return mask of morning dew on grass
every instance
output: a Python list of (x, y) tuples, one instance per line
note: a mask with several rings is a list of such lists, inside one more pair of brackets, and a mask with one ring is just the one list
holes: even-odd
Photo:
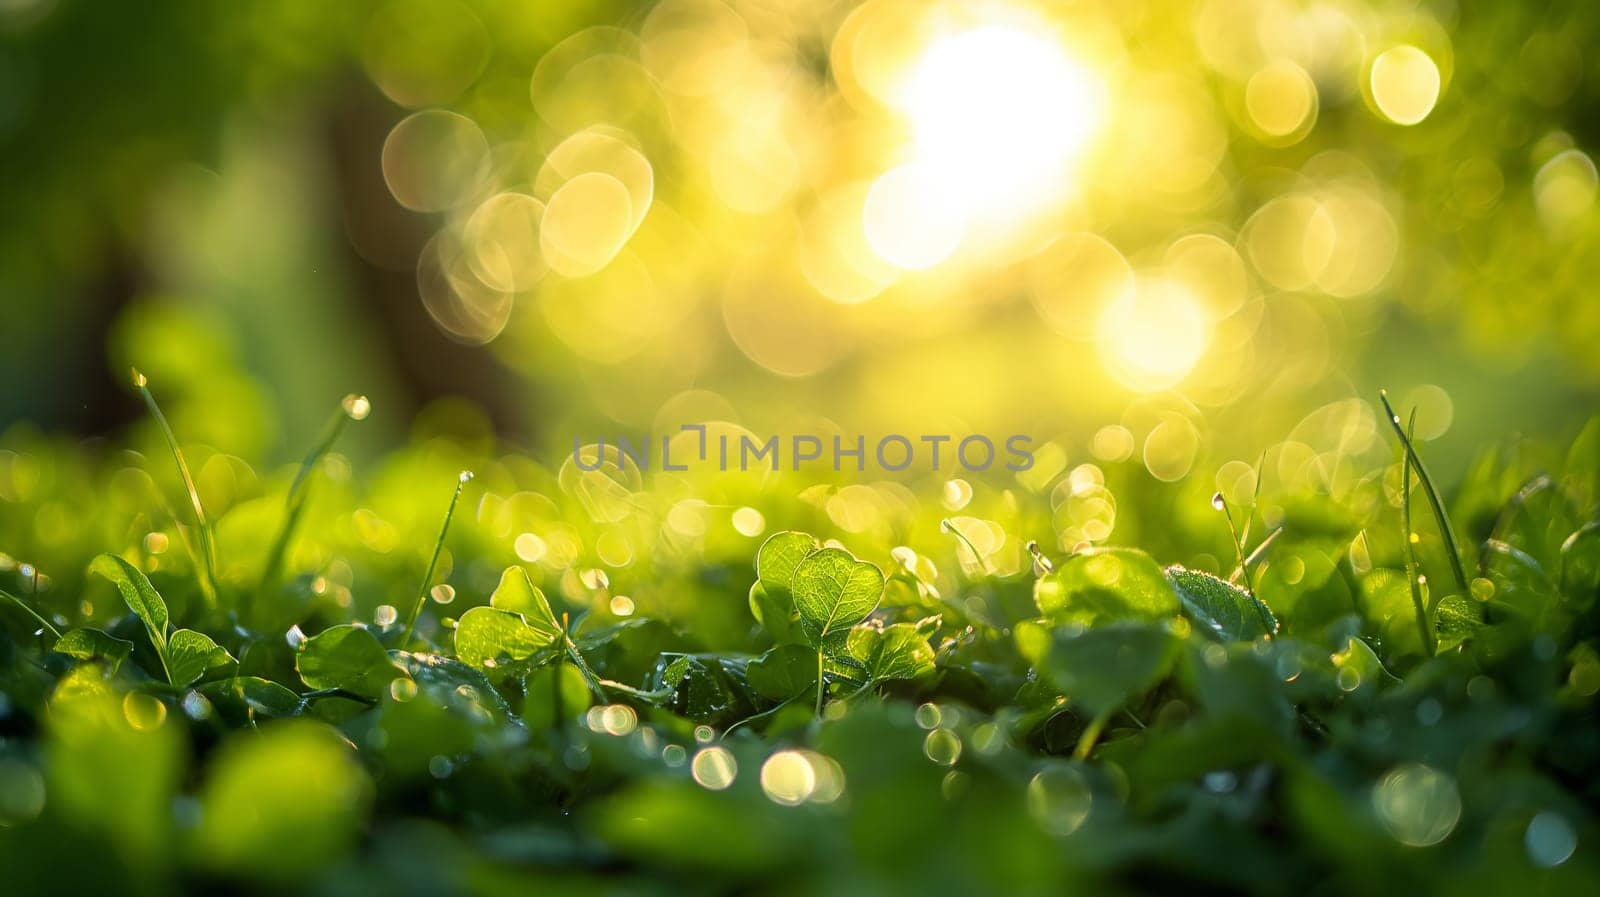
[(440, 558), (453, 516), (463, 490), (474, 477), (473, 471), (463, 469), (458, 475), (456, 485), (444, 517), (442, 525), (415, 601), (406, 621), (405, 631), (401, 641), (401, 645), (408, 645), (413, 638), (418, 620), (430, 593), (430, 584)]
[(361, 421), (366, 419), (372, 411), (371, 401), (365, 395), (349, 394), (341, 401), (341, 406), (347, 418), (352, 421)]
[(195, 568), (197, 584), (204, 600), (211, 609), (217, 607), (219, 587), (216, 573), (217, 561), (212, 529), (194, 480), (181, 449), (176, 435), (150, 389), (148, 377), (135, 366), (131, 371), (131, 379), (161, 431), (175, 462), (181, 479), (191, 503), (194, 518), (196, 544), (190, 552), (196, 556)]

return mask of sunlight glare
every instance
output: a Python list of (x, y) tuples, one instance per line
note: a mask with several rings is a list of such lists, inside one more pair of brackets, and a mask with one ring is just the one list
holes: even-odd
[[(939, 192), (938, 205), (960, 210), (964, 219), (1002, 231), (1058, 204), (1070, 192), (1073, 163), (1081, 156), (1101, 123), (1102, 84), (1052, 39), (1009, 24), (986, 24), (933, 40), (910, 69), (896, 94), (895, 106), (909, 125), (911, 166), (927, 175), (928, 189)], [(887, 253), (884, 258), (902, 267), (929, 267), (927, 254), (919, 254), (909, 266)], [(881, 232), (873, 248), (897, 241), (883, 239)], [(941, 227), (939, 237), (948, 239), (952, 227)]]
[(1032, 201), (1041, 187), (1049, 188), (1064, 177), (1067, 164), (1083, 150), (1098, 123), (1099, 103), (1093, 77), (1066, 56), (1062, 48), (1048, 39), (1008, 25), (995, 24), (952, 35), (930, 45), (910, 75), (903, 97), (904, 109), (912, 125), (916, 155), (923, 163), (945, 172), (977, 212)]

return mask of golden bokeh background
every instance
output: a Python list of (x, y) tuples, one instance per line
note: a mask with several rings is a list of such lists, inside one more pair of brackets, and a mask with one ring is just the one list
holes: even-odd
[[(1594, 79), (1581, 53), (1594, 27), (1571, 12), (1327, 0), (1199, 0), (1185, 3), (668, 0), (653, 5), (501, 2), (265, 3), (238, 10), (178, 5), (148, 26), (171, 37), (164, 48), (135, 46), (117, 18), (65, 0), (5, 3), (0, 141), (18, 179), (2, 241), (7, 329), (18, 344), (3, 373), (45, 388), (6, 399), (6, 417), (97, 432), (119, 417), (104, 380), (136, 359), (190, 407), (242, 409), (224, 428), (241, 448), (284, 451), (317, 427), (324, 396), (359, 387), (396, 413), (459, 394), (487, 408), (495, 428), (553, 463), (577, 435), (668, 433), (685, 421), (723, 421), (762, 433), (1029, 433), (1069, 460), (1141, 456), (1157, 480), (1180, 480), (1198, 464), (1249, 458), (1356, 399), (1365, 433), (1379, 386), (1419, 408), (1420, 436), (1474, 443), (1509, 429), (1564, 433), (1600, 395), (1600, 305), (1589, 295), (1595, 246)], [(110, 336), (110, 365), (84, 347)]]

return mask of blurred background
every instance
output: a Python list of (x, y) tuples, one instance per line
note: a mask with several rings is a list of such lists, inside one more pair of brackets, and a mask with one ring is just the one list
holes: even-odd
[(776, 0), (527, 3), (498, 0), (87, 3), (80, 0), (0, 0), (0, 429), (109, 435), (139, 416), (127, 367), (145, 369), (185, 437), (269, 461), (297, 457), (347, 391), (369, 394), (377, 411), (349, 444), (357, 455), (395, 443), (420, 409), (446, 407), (555, 467), (575, 437), (672, 431), (685, 421), (730, 420), (759, 433), (1028, 433), (1063, 447), (1046, 482), (1070, 460), (1140, 458), (1157, 480), (1180, 480), (1205, 460), (1246, 459), (1292, 436), (1383, 450), (1372, 412), (1380, 386), (1418, 413), (1418, 434), (1449, 480), (1479, 443), (1513, 431), (1568, 438), (1600, 399), (1596, 146), (1600, 82), (1584, 57), (1600, 21), (1582, 6), (1278, 0), (795, 3)]

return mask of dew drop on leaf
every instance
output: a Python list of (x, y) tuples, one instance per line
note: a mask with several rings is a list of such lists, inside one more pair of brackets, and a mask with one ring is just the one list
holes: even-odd
[(342, 400), (342, 408), (347, 417), (353, 421), (361, 421), (367, 418), (371, 411), (371, 402), (365, 395), (349, 394)]
[(691, 772), (696, 783), (709, 790), (717, 791), (724, 790), (732, 785), (737, 775), (737, 763), (732, 753), (727, 749), (720, 746), (711, 746), (697, 752), (691, 764)]

